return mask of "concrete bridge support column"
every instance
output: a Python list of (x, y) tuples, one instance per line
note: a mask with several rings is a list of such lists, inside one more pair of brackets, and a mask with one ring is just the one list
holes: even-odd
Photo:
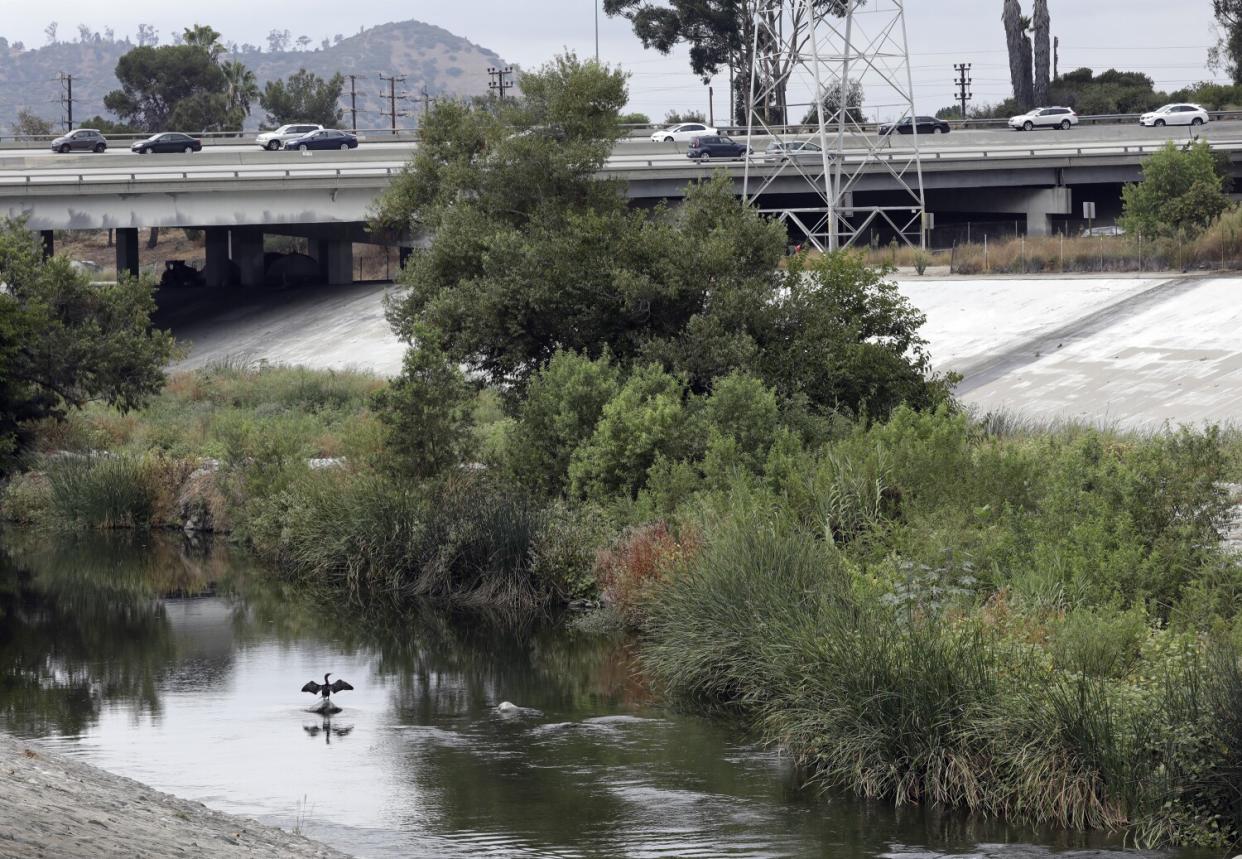
[(345, 285), (353, 282), (353, 243), (349, 240), (323, 239), (315, 242), (314, 255), (320, 265), (320, 269), (325, 283), (331, 285)]
[(136, 278), (139, 273), (139, 228), (116, 228), (115, 233), (116, 272), (118, 280), (128, 275)]
[(1064, 187), (1054, 187), (1031, 192), (1027, 200), (1026, 210), (1027, 234), (1033, 236), (1045, 236), (1052, 232), (1052, 215), (1073, 215), (1071, 189)]
[(229, 285), (230, 263), (230, 244), (229, 229), (222, 227), (210, 227), (205, 230), (205, 241), (206, 259), (204, 269), (204, 277), (205, 285), (209, 287), (223, 287)]
[(263, 286), (265, 274), (263, 232), (258, 228), (236, 228), (231, 231), (232, 260), (238, 267), (241, 286)]
[(54, 231), (49, 230), (40, 231), (40, 236), (43, 248), (43, 255), (45, 259), (54, 255)]

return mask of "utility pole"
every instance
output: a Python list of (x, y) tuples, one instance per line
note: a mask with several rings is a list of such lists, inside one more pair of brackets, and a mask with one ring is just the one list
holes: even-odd
[(954, 69), (958, 76), (954, 82), (959, 90), (958, 99), (960, 103), (961, 119), (963, 120), (967, 119), (967, 104), (973, 97), (973, 93), (968, 91), (968, 87), (972, 84), (972, 80), (969, 76), (971, 65), (970, 63), (954, 64)]
[(1059, 37), (1053, 37), (1053, 51), (1052, 62), (1053, 66), (1052, 73), (1053, 80), (1056, 80), (1058, 76), (1059, 43)]
[(425, 84), (422, 84), (420, 99), (421, 103), (420, 124), (422, 119), (428, 113), (433, 102), (433, 99), (430, 95)]
[(59, 77), (62, 88), (62, 96), (61, 101), (62, 105), (66, 110), (66, 130), (73, 130), (73, 75), (62, 72)]
[[(396, 87), (396, 82), (405, 82), (405, 76), (401, 76), (395, 75), (388, 77), (381, 74), (380, 79), (389, 83), (389, 89), (388, 98), (390, 102), (390, 110), (387, 112), (381, 111), (381, 115), (386, 115), (390, 116), (392, 133), (396, 135), (397, 129), (397, 117), (405, 114), (398, 112), (396, 105), (397, 98)], [(403, 92), (402, 99), (406, 98)]]
[(350, 74), (348, 77), (350, 81), (350, 96), (351, 128), (356, 133), (357, 127), (356, 117), (357, 113), (356, 104), (356, 75)]
[(511, 78), (513, 73), (512, 67), (507, 66), (503, 68), (488, 67), (488, 75), (494, 79), (489, 84), (489, 90), (498, 95), (499, 99), (503, 101), (506, 91), (515, 85), (511, 82), (506, 81), (506, 77)]
[(595, 61), (598, 66), (600, 60), (599, 43), (599, 4), (600, 0), (595, 0)]

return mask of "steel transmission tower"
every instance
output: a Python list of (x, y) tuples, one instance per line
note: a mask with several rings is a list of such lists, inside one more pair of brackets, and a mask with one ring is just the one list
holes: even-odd
[[(880, 136), (875, 122), (866, 122), (863, 109), (890, 124), (915, 115), (903, 0), (759, 0), (754, 14), (748, 132), (757, 154), (745, 161), (744, 200), (783, 220), (820, 250), (834, 250), (873, 238), (886, 242), (895, 238), (916, 245), (924, 244), (924, 198), (918, 134)], [(766, 136), (790, 153), (788, 158), (758, 155)], [(804, 140), (816, 144), (820, 150), (790, 148)]]

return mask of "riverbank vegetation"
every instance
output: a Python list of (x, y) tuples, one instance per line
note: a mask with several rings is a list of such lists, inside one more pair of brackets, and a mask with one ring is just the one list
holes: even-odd
[(1212, 429), (1135, 435), (1077, 426), (1039, 427), (996, 416), (970, 417), (951, 398), (953, 380), (932, 373), (918, 313), (861, 254), (784, 257), (785, 231), (736, 204), (726, 181), (703, 182), (678, 209), (631, 212), (615, 185), (594, 178), (618, 131), (625, 79), (609, 69), (569, 57), (522, 79), (524, 99), (505, 104), (437, 106), (427, 118), (419, 153), (381, 204), (374, 228), (431, 233), (406, 270), (407, 293), (389, 308), (395, 329), (412, 345), (397, 379), (276, 367), (223, 366), (175, 378), (143, 409), (123, 414), (102, 403), (32, 425), (36, 442), (0, 500), (4, 517), (51, 527), (177, 527), (228, 532), (297, 586), (329, 590), (366, 607), (431, 600), (525, 612), (587, 600), (641, 636), (644, 669), (665, 697), (695, 710), (730, 715), (789, 752), (814, 783), (900, 803), (932, 803), (1074, 827), (1127, 829), (1138, 843), (1236, 844), (1242, 831), (1242, 668), (1242, 564), (1222, 547), (1242, 463), (1238, 436)]

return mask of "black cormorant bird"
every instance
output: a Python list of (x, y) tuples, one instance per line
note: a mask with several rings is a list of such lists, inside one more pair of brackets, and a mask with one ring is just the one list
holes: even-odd
[(320, 694), (325, 702), (332, 693), (337, 693), (348, 690), (353, 690), (354, 687), (344, 680), (340, 679), (329, 684), (328, 679), (330, 676), (330, 672), (325, 674), (324, 684), (320, 684), (314, 681), (310, 681), (302, 687), (302, 691), (313, 694)]

